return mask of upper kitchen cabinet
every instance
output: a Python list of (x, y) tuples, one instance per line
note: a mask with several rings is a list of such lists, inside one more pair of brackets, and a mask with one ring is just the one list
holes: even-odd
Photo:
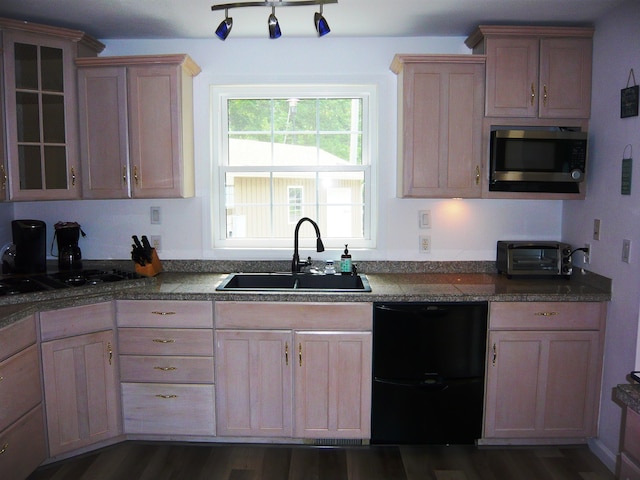
[(195, 191), (193, 131), (193, 78), (201, 70), (187, 54), (84, 58), (77, 59), (80, 121), (80, 142), (84, 198), (176, 198), (193, 196)]
[(486, 93), (485, 116), (490, 117), (557, 118), (589, 119), (590, 114), (592, 51), (593, 28), (543, 27), (480, 26), (464, 43), (476, 53), (486, 55)]
[(473, 198), (481, 196), (482, 134), (485, 63), (484, 56), (464, 55), (396, 55), (390, 69), (398, 75), (398, 184), (397, 193), (399, 197), (454, 197)]
[(9, 182), (9, 199), (14, 200), (40, 200), (81, 198), (80, 167), (78, 163), (77, 112), (76, 81), (74, 59), (79, 56), (97, 55), (105, 46), (79, 31), (46, 26), (7, 19), (0, 19), (0, 32), (2, 36), (4, 108), (4, 120), (6, 124), (6, 150)]

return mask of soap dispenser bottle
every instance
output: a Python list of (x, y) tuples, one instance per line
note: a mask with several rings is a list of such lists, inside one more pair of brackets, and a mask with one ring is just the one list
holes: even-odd
[(348, 250), (348, 244), (345, 244), (345, 248), (344, 252), (341, 256), (341, 266), (340, 270), (342, 275), (352, 275), (352, 258)]

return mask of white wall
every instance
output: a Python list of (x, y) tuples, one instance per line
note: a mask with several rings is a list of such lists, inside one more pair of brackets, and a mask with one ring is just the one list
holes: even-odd
[[(640, 28), (640, 2), (629, 0), (621, 7), (611, 12), (595, 25), (592, 109), (590, 128), (590, 146), (588, 192), (585, 202), (565, 202), (563, 210), (563, 238), (577, 246), (589, 241), (592, 249), (590, 269), (613, 279), (613, 297), (609, 307), (606, 340), (599, 437), (593, 446), (609, 466), (613, 467), (619, 443), (621, 409), (612, 399), (612, 390), (617, 384), (628, 383), (626, 376), (631, 370), (640, 369), (636, 348), (640, 294), (640, 175), (636, 165), (630, 196), (621, 195), (621, 165), (625, 147), (630, 144), (636, 156), (640, 156), (640, 117), (620, 119), (620, 89), (626, 87), (630, 69), (635, 69), (636, 80), (640, 81)], [(630, 239), (632, 243), (630, 265), (621, 261), (622, 239)], [(599, 241), (592, 240), (592, 225), (595, 218), (601, 219), (601, 237)]]
[[(55, 202), (14, 204), (15, 217), (30, 217), (46, 220), (50, 230), (58, 220), (79, 222), (88, 235), (81, 243), (84, 258), (129, 258), (132, 234), (162, 235), (163, 248), (159, 256), (172, 259), (226, 258), (289, 259), (291, 250), (249, 251), (210, 249), (211, 227), (209, 219), (211, 196), (209, 89), (211, 84), (294, 82), (318, 83), (359, 82), (375, 83), (378, 89), (380, 122), (379, 126), (378, 245), (376, 251), (353, 251), (354, 259), (441, 260), (491, 260), (495, 258), (495, 242), (499, 239), (559, 239), (561, 233), (562, 201), (440, 200), (395, 199), (396, 143), (396, 76), (388, 69), (395, 53), (469, 53), (460, 37), (398, 38), (325, 38), (235, 39), (231, 36), (225, 43), (215, 38), (204, 40), (107, 40), (104, 55), (167, 53), (188, 53), (203, 69), (194, 81), (197, 198), (181, 200), (161, 200)], [(432, 213), (432, 229), (426, 232), (432, 238), (432, 253), (418, 253), (418, 210), (430, 209)], [(149, 208), (161, 205), (163, 221), (162, 225), (149, 225)], [(327, 259), (340, 257), (338, 250), (313, 257)]]

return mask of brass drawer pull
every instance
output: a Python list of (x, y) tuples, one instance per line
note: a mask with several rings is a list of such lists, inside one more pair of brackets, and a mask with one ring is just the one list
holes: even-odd
[(170, 315), (175, 315), (176, 312), (168, 311), (169, 312), (157, 311), (153, 311), (150, 313), (157, 315), (163, 315), (161, 316)]
[(163, 367), (158, 366), (154, 367), (155, 370), (166, 371), (174, 371), (178, 369), (175, 367)]
[(9, 446), (9, 445), (8, 441), (6, 444), (5, 442), (0, 450), (0, 455), (4, 454), (7, 450)]
[(171, 343), (175, 343), (175, 340), (173, 339), (153, 339), (153, 342), (158, 343), (167, 344)]
[(559, 314), (560, 313), (556, 312), (552, 311), (553, 312), (538, 312), (533, 315), (538, 316), (544, 316), (546, 317), (551, 316), (555, 316)]
[(164, 395), (162, 394), (156, 394), (158, 395), (154, 395), (158, 398), (166, 399), (170, 399), (177, 398), (177, 395), (173, 394)]

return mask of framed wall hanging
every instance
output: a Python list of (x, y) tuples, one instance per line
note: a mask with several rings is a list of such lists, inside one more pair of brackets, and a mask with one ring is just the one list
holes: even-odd
[[(638, 116), (639, 112), (639, 87), (636, 83), (633, 68), (630, 71), (626, 88), (621, 89), (621, 107), (620, 114), (621, 118), (625, 118), (629, 117)], [(630, 83), (633, 78), (633, 85), (630, 87)]]

